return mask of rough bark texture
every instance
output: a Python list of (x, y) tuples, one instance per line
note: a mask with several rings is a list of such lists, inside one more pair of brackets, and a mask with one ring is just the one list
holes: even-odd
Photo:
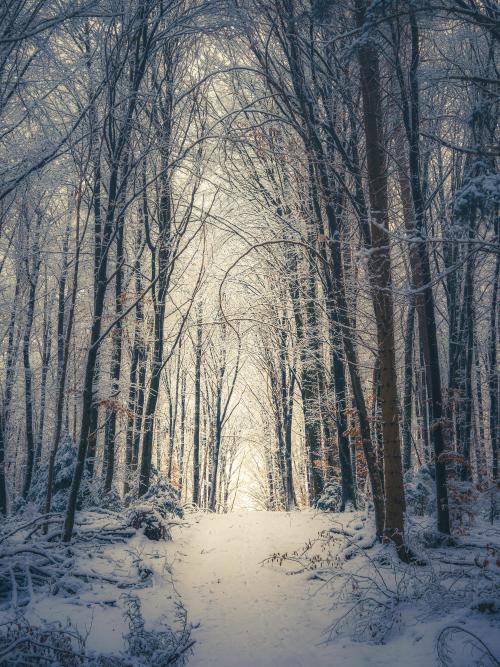
[(201, 317), (202, 319), (201, 306), (198, 311), (197, 324), (197, 332), (195, 354), (195, 380), (194, 397), (195, 401), (194, 408), (193, 454), (193, 505), (198, 506), (200, 502), (200, 433), (201, 411), (201, 374), (202, 352), (202, 337), (203, 333)]
[[(388, 211), (388, 196), (387, 171), (382, 124), (382, 113), (378, 58), (376, 50), (370, 46), (363, 45), (358, 51), (363, 106), (370, 205), (371, 237), (371, 250), (368, 262), (369, 275), (373, 285), (372, 297), (377, 331), (383, 446), (385, 506), (384, 535), (399, 547), (403, 546), (405, 501), (402, 468), (399, 428), (399, 405), (397, 391), (394, 328), (394, 308), (393, 304)], [(357, 3), (361, 26), (365, 7), (363, 1)]]

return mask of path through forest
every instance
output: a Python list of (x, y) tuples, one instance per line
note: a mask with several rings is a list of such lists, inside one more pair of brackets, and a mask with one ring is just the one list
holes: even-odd
[(276, 552), (289, 552), (298, 548), (328, 525), (327, 517), (309, 512), (280, 513), (242, 511), (229, 514), (196, 515), (196, 524), (176, 535), (177, 552), (174, 567), (176, 586), (188, 611), (191, 622), (201, 624), (194, 632), (195, 646), (194, 655), (188, 663), (192, 667), (331, 667), (336, 646), (324, 644), (325, 636), (321, 634), (327, 624), (332, 601), (327, 589), (316, 580), (309, 580), (306, 574), (289, 574), (298, 569), (289, 565), (261, 564), (264, 559)]
[[(194, 653), (189, 660), (189, 667), (399, 667), (403, 655), (405, 667), (432, 667), (440, 664), (436, 652), (436, 638), (446, 625), (466, 628), (490, 641), (487, 619), (472, 617), (470, 610), (461, 606), (431, 610), (429, 602), (419, 606), (414, 599), (402, 604), (385, 621), (377, 616), (373, 621), (392, 626), (386, 640), (376, 643), (355, 641), (344, 634), (328, 642), (328, 627), (346, 612), (346, 601), (337, 584), (324, 572), (301, 571), (300, 565), (288, 561), (282, 564), (262, 562), (274, 553), (290, 553), (302, 547), (320, 531), (334, 524), (366, 535), (363, 517), (360, 513), (324, 514), (307, 511), (284, 513), (279, 512), (240, 511), (229, 514), (188, 514), (189, 526), (175, 529), (172, 554), (175, 586), (187, 610), (190, 622), (197, 626), (193, 631)], [(463, 643), (465, 635), (457, 640), (457, 647), (449, 664), (458, 667), (492, 663), (479, 663), (473, 658), (474, 650)], [(357, 572), (365, 559), (352, 565)]]

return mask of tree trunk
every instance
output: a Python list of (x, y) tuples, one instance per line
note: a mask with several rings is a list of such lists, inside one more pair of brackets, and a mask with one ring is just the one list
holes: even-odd
[(166, 309), (166, 303), (171, 273), (171, 241), (173, 218), (169, 164), (172, 116), (173, 91), (169, 89), (167, 98), (161, 108), (161, 116), (158, 130), (161, 134), (161, 173), (159, 179), (158, 221), (159, 233), (157, 244), (153, 250), (156, 255), (158, 278), (157, 288), (153, 290), (152, 294), (154, 306), (154, 333), (151, 378), (144, 416), (144, 429), (140, 467), (139, 496), (144, 495), (149, 490), (152, 460), (152, 451), (154, 423), (160, 385), (160, 378), (164, 362), (164, 324)]
[(202, 315), (201, 304), (199, 304), (197, 312), (197, 328), (196, 326), (197, 335), (195, 353), (195, 365), (194, 414), (193, 447), (193, 505), (199, 506), (200, 498), (200, 428), (201, 414), (200, 410), (201, 402), (201, 374), (202, 352)]
[[(132, 128), (132, 122), (138, 99), (137, 93), (144, 74), (146, 63), (146, 52), (142, 53), (142, 48), (148, 49), (147, 40), (143, 41), (147, 36), (147, 18), (145, 9), (141, 9), (136, 19), (136, 25), (127, 38), (136, 43), (134, 66), (133, 72), (130, 76), (128, 95), (125, 113), (117, 133), (110, 116), (111, 136), (107, 138), (110, 152), (110, 171), (107, 191), (108, 203), (102, 230), (95, 227), (95, 246), (94, 297), (94, 309), (83, 384), (82, 413), (78, 453), (69, 496), (62, 536), (63, 542), (69, 542), (72, 536), (78, 495), (83, 477), (89, 439), (91, 432), (91, 415), (94, 398), (93, 386), (101, 340), (102, 322), (108, 279), (107, 273), (109, 253), (112, 240), (114, 223), (116, 219), (119, 190), (119, 177), (123, 154), (129, 141)], [(100, 221), (100, 210), (94, 223)], [(116, 91), (113, 87), (110, 93), (113, 97)]]
[(183, 496), (184, 479), (185, 475), (185, 442), (186, 420), (186, 410), (187, 406), (186, 395), (186, 389), (187, 379), (185, 370), (182, 370), (181, 377), (180, 409), (180, 424), (179, 447), (179, 484), (178, 482), (180, 496), (181, 500)]
[[(144, 364), (144, 355), (145, 357), (143, 334), (144, 316), (142, 299), (139, 298), (142, 292), (140, 252), (142, 243), (140, 229), (137, 236), (136, 251), (136, 257), (134, 266), (135, 294), (137, 301), (135, 308), (134, 330), (129, 378), (128, 414), (126, 435), (124, 489), (124, 495), (127, 495), (130, 490), (132, 472), (136, 472), (133, 465), (137, 466), (137, 456), (134, 457), (134, 448), (135, 436), (138, 430), (140, 439), (140, 421), (142, 417), (142, 406), (139, 406), (139, 395), (141, 390), (139, 386), (141, 369)], [(142, 397), (145, 392), (142, 388)]]
[[(65, 290), (59, 290), (58, 319), (58, 380), (56, 401), (54, 434), (49, 457), (45, 506), (45, 514), (49, 514), (51, 510), (55, 463), (62, 433), (66, 383), (74, 319), (76, 302), (78, 291), (78, 281), (80, 254), (81, 250), (80, 233), (81, 189), (81, 183), (77, 193), (76, 211), (75, 254), (71, 294), (68, 319), (66, 330), (64, 332), (64, 318), (61, 314), (64, 307), (65, 298), (64, 296)], [(45, 533), (48, 527), (46, 523), (43, 529)], [(65, 270), (61, 276), (65, 277)]]
[(218, 475), (220, 463), (220, 453), (222, 434), (222, 422), (223, 418), (222, 411), (222, 399), (223, 383), (226, 370), (225, 359), (219, 368), (216, 392), (216, 406), (214, 422), (214, 430), (213, 447), (211, 461), (211, 473), (210, 477), (211, 481), (208, 502), (208, 507), (210, 511), (216, 511), (216, 503), (218, 480)]
[(408, 142), (410, 180), (415, 221), (415, 227), (409, 251), (412, 272), (413, 284), (421, 297), (417, 306), (417, 311), (419, 322), (419, 334), (422, 346), (431, 421), (429, 432), (433, 450), (436, 475), (437, 521), (439, 532), (450, 534), (450, 526), (446, 472), (445, 447), (443, 429), (443, 409), (439, 352), (431, 271), (426, 239), (425, 216), (425, 205), (422, 190), (420, 168), (420, 123), (418, 67), (419, 63), (419, 34), (415, 14), (410, 7), (411, 40), (410, 91), (408, 108), (404, 109), (403, 116)]
[[(495, 481), (499, 476), (499, 465), (498, 458), (500, 443), (500, 417), (499, 402), (500, 398), (499, 383), (499, 370), (497, 364), (498, 326), (498, 319), (499, 303), (498, 299), (500, 270), (500, 254), (497, 254), (494, 278), (493, 282), (490, 321), (488, 360), (489, 365), (488, 372), (488, 385), (490, 409), (490, 437), (492, 452), (492, 476)], [(497, 218), (496, 225), (496, 237), (498, 243), (499, 237), (498, 231), (499, 223)]]
[(101, 249), (100, 258), (95, 275), (94, 308), (89, 345), (87, 356), (83, 386), (82, 407), (82, 414), (78, 452), (67, 507), (62, 536), (63, 542), (69, 542), (72, 536), (78, 495), (83, 476), (89, 438), (92, 426), (92, 409), (94, 402), (94, 379), (99, 351), (105, 297), (108, 283), (107, 274), (108, 255), (112, 236), (113, 223), (115, 210), (118, 172), (116, 168), (111, 174), (109, 189), (109, 204), (101, 239), (96, 238), (96, 243)]
[(18, 267), (16, 274), (16, 281), (14, 295), (14, 301), (8, 324), (7, 335), (7, 343), (5, 383), (5, 387), (3, 393), (3, 400), (0, 406), (0, 513), (6, 517), (8, 510), (8, 494), (5, 465), (5, 455), (7, 444), (10, 411), (18, 350), (18, 345), (16, 335), (16, 327), (18, 308), (18, 302), (21, 286), (20, 271)]
[(36, 294), (40, 265), (40, 258), (38, 244), (38, 239), (39, 229), (41, 222), (41, 215), (37, 213), (37, 228), (35, 239), (34, 247), (31, 251), (33, 258), (33, 266), (31, 270), (27, 268), (27, 275), (29, 283), (29, 289), (25, 329), (23, 339), (23, 358), (25, 389), (25, 413), (26, 435), (26, 467), (22, 495), (26, 499), (30, 489), (34, 465), (35, 447), (35, 443), (33, 419), (33, 380), (30, 356), (31, 335), (34, 316)]
[(294, 399), (295, 375), (295, 370), (289, 374), (287, 401), (285, 408), (284, 422), (285, 440), (285, 449), (286, 481), (285, 485), (286, 493), (286, 510), (289, 511), (295, 507), (296, 503), (293, 478), (292, 438), (293, 413)]
[(415, 307), (415, 302), (413, 298), (410, 298), (407, 315), (405, 331), (404, 360), (404, 380), (403, 403), (403, 419), (402, 430), (403, 452), (403, 467), (405, 472), (411, 469), (412, 463), (412, 404), (413, 382), (413, 368), (414, 364), (413, 359), (414, 337)]
[(344, 364), (337, 347), (342, 343), (336, 316), (330, 314), (331, 325), (332, 371), (332, 375), (335, 397), (335, 420), (336, 426), (342, 490), (341, 511), (345, 511), (349, 505), (356, 509), (357, 505), (356, 500), (349, 439), (347, 433), (348, 429), (346, 412), (347, 388)]
[[(371, 250), (368, 261), (369, 276), (374, 287), (372, 295), (377, 332), (383, 443), (385, 506), (384, 537), (396, 544), (401, 556), (404, 556), (404, 521), (405, 503), (399, 430), (399, 406), (397, 388), (394, 329), (394, 316), (388, 211), (388, 181), (383, 132), (378, 53), (371, 45), (363, 45), (358, 49), (366, 146), (369, 194), (371, 210)], [(357, 0), (359, 26), (363, 25), (366, 6), (363, 0)]]
[(38, 466), (42, 456), (43, 441), (45, 421), (46, 403), (46, 391), (51, 355), (51, 325), (49, 312), (48, 293), (48, 285), (47, 276), (45, 276), (44, 313), (42, 345), (42, 364), (40, 386), (40, 393), (39, 414), (36, 437), (35, 460), (35, 470)]
[(124, 208), (127, 197), (127, 187), (131, 166), (129, 162), (129, 147), (126, 146), (123, 154), (120, 193), (117, 209), (121, 210), (116, 222), (115, 294), (115, 316), (116, 322), (112, 336), (112, 351), (110, 375), (111, 379), (111, 404), (108, 416), (105, 443), (105, 459), (104, 466), (106, 471), (103, 491), (108, 492), (112, 489), (116, 454), (116, 448), (117, 420), (119, 412), (120, 381), (122, 356), (123, 326), (122, 314), (124, 309), (124, 297), (123, 288), (125, 255), (124, 248), (124, 236), (125, 214)]

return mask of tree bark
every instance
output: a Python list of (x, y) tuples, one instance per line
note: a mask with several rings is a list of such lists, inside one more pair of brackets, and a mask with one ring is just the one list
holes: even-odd
[(10, 412), (18, 351), (18, 345), (16, 337), (16, 330), (19, 296), (21, 288), (21, 274), (19, 268), (16, 271), (16, 280), (13, 305), (9, 320), (7, 332), (7, 344), (5, 382), (3, 394), (3, 400), (0, 406), (0, 513), (5, 516), (8, 514), (8, 492), (5, 465), (5, 455), (7, 444)]
[[(81, 198), (81, 182), (77, 191), (75, 241), (75, 254), (72, 285), (68, 319), (65, 331), (64, 326), (64, 318), (62, 314), (65, 300), (65, 285), (63, 290), (59, 289), (58, 320), (58, 378), (56, 402), (54, 433), (49, 457), (45, 506), (45, 514), (49, 514), (51, 510), (54, 476), (55, 462), (60, 443), (63, 424), (63, 417), (65, 401), (65, 393), (71, 343), (78, 287), (79, 266), (81, 249), (80, 232)], [(65, 270), (62, 275), (66, 283)], [(47, 529), (47, 523), (44, 527), (44, 533)]]
[(36, 212), (37, 219), (34, 246), (31, 250), (33, 265), (31, 269), (27, 260), (27, 277), (29, 282), (28, 299), (25, 328), (23, 339), (23, 359), (25, 390), (25, 416), (26, 438), (26, 467), (22, 495), (26, 499), (30, 490), (34, 466), (35, 448), (35, 442), (33, 418), (33, 380), (30, 355), (31, 335), (33, 325), (36, 293), (40, 266), (39, 234), (41, 222), (41, 212)]
[(415, 227), (409, 243), (409, 252), (413, 284), (419, 295), (417, 310), (419, 325), (419, 335), (422, 347), (431, 422), (429, 432), (433, 450), (436, 475), (437, 522), (439, 532), (450, 534), (447, 480), (443, 426), (443, 407), (440, 364), (432, 280), (426, 237), (425, 206), (421, 183), (420, 158), (420, 122), (418, 70), (419, 64), (419, 33), (415, 14), (410, 6), (409, 10), (411, 33), (411, 57), (409, 77), (409, 95), (404, 91), (403, 117), (408, 143), (410, 181), (415, 221)]
[[(404, 521), (405, 503), (399, 430), (399, 405), (397, 391), (394, 327), (394, 315), (388, 210), (388, 181), (382, 121), (382, 111), (378, 54), (374, 46), (362, 44), (358, 50), (366, 147), (369, 195), (371, 210), (371, 250), (368, 261), (369, 274), (374, 288), (372, 296), (377, 332), (383, 443), (385, 506), (384, 537), (395, 543), (401, 556), (404, 556)], [(358, 24), (363, 25), (366, 6), (363, 0), (357, 0)]]
[(193, 505), (199, 506), (200, 500), (200, 446), (201, 398), (201, 374), (202, 352), (202, 315), (201, 304), (199, 304), (197, 311), (197, 323), (196, 330), (197, 334), (195, 352), (195, 364), (194, 413), (193, 448)]
[[(495, 481), (499, 476), (500, 419), (499, 402), (500, 398), (499, 383), (500, 385), (499, 372), (497, 362), (498, 330), (498, 313), (500, 308), (498, 299), (500, 271), (500, 254), (497, 254), (496, 259), (495, 271), (492, 288), (488, 356), (488, 385), (490, 409), (490, 417), (489, 421), (490, 431), (490, 437), (492, 452), (492, 476)], [(500, 240), (498, 231), (499, 223), (497, 218), (496, 224), (496, 236), (497, 242)]]

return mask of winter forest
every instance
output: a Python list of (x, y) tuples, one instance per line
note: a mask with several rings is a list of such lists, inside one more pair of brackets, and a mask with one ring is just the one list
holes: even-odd
[(500, 277), (498, 139), (500, 9), (494, 0), (0, 0), (0, 665), (124, 667), (183, 665), (210, 667), (500, 666), (499, 305)]

